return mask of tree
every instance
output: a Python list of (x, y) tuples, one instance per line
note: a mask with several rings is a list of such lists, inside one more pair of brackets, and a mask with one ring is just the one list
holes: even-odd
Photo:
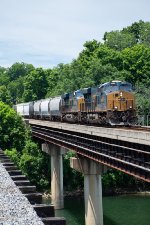
[(23, 173), (27, 175), (33, 183), (38, 185), (38, 187), (42, 187), (42, 188), (46, 187), (49, 183), (49, 178), (48, 176), (50, 172), (48, 168), (48, 163), (49, 158), (42, 154), (37, 144), (36, 144), (31, 140), (31, 136), (30, 131), (26, 128), (25, 124), (20, 116), (18, 116), (14, 110), (7, 105), (2, 102), (0, 102), (0, 147), (4, 150), (5, 150), (6, 154), (10, 156), (11, 159), (18, 165), (20, 169), (22, 169)]
[(130, 47), (136, 44), (136, 40), (133, 34), (125, 32), (117, 31), (111, 31), (113, 32), (106, 33), (105, 36), (105, 45), (115, 50), (120, 51), (128, 47)]
[(136, 42), (136, 43), (143, 44), (150, 46), (150, 22), (145, 22), (141, 20), (138, 22), (136, 22), (132, 24), (132, 25), (125, 28), (123, 28), (122, 32), (129, 33), (133, 35), (134, 35)]
[(28, 64), (21, 62), (23, 63), (16, 62), (18, 63), (14, 63), (8, 70), (8, 76), (9, 76), (11, 81), (13, 81), (20, 77), (21, 76), (23, 77), (24, 76), (31, 72), (33, 69), (34, 71), (34, 68), (32, 64)]
[(104, 44), (105, 45), (101, 45), (96, 51), (95, 54), (95, 58), (97, 58), (101, 61), (102, 65), (105, 65), (110, 64), (115, 67), (119, 70), (121, 71), (123, 68), (123, 62), (121, 52), (117, 51), (113, 49), (112, 49)]
[(137, 22), (133, 23), (130, 27), (129, 25), (128, 27), (123, 29), (123, 32), (127, 32), (134, 35), (135, 39), (136, 39), (136, 43), (140, 43), (141, 42), (140, 33), (144, 23), (141, 19), (139, 22)]
[(33, 71), (30, 72), (25, 78), (24, 87), (23, 100), (29, 102), (27, 101), (31, 101), (39, 99), (45, 98), (45, 96), (47, 92), (48, 83), (47, 81), (46, 74), (42, 68), (38, 68)]
[(47, 89), (47, 93), (46, 96), (49, 97), (51, 96), (52, 97), (57, 95), (57, 90), (58, 92), (57, 85), (59, 81), (59, 72), (60, 74), (59, 69), (60, 68), (56, 67), (54, 68), (51, 70), (52, 69), (47, 69), (45, 72), (47, 79), (48, 85)]
[(11, 100), (11, 96), (9, 91), (6, 86), (2, 85), (1, 87), (0, 85), (0, 101), (1, 101), (8, 104), (12, 104)]
[(8, 70), (2, 67), (0, 67), (0, 85), (5, 85), (6, 86), (9, 82), (10, 81), (7, 71)]
[[(98, 49), (101, 44), (98, 41), (94, 40), (92, 41), (86, 41), (83, 46), (84, 46), (84, 48), (82, 52), (80, 53), (78, 58), (77, 61), (80, 61), (85, 68), (88, 68), (88, 65), (90, 61), (94, 56), (95, 51)], [(75, 61), (77, 60), (72, 60)]]
[(2, 102), (0, 102), (0, 145), (3, 150), (8, 149), (14, 148), (18, 150), (16, 151), (20, 151), (24, 148), (25, 140), (25, 126), (23, 122), (21, 117), (17, 115), (15, 111), (7, 105)]
[[(103, 65), (100, 59), (96, 59), (92, 61), (91, 60), (91, 65), (89, 69), (86, 73), (86, 77), (88, 78), (90, 77), (91, 82), (91, 86), (97, 86), (103, 83), (117, 79), (120, 80), (124, 80), (125, 74), (122, 73), (124, 72), (120, 72), (116, 67), (109, 63), (110, 64)], [(92, 83), (93, 81), (93, 85)]]
[(14, 103), (12, 104), (16, 104), (22, 102), (22, 98), (24, 91), (24, 77), (20, 76), (20, 77), (13, 81), (9, 82), (9, 85), (8, 83), (7, 87), (11, 96), (11, 101)]
[(130, 72), (130, 77), (125, 77), (128, 79), (126, 80), (132, 83), (132, 84), (136, 84), (137, 82), (141, 82), (148, 83), (150, 80), (150, 70), (149, 72), (150, 64), (150, 48), (145, 46), (146, 45), (139, 44), (137, 45), (136, 45), (131, 48), (124, 49), (122, 52), (122, 56), (124, 69)]
[(150, 91), (149, 84), (150, 86), (150, 81), (149, 79), (149, 83), (146, 84), (142, 83), (137, 83), (135, 87), (136, 101), (137, 106), (137, 110), (138, 114), (143, 115), (150, 115)]
[(144, 23), (140, 32), (140, 37), (141, 43), (142, 43), (148, 46), (149, 48), (150, 46), (150, 22), (145, 22), (147, 23)]
[(49, 175), (50, 177), (49, 158), (49, 157), (44, 154), (43, 154), (38, 145), (39, 144), (34, 143), (30, 138), (26, 141), (26, 143), (19, 161), (19, 166), (24, 173), (25, 174), (26, 174), (29, 179), (33, 184), (37, 185), (38, 188), (43, 189), (48, 188), (48, 186), (50, 182)]

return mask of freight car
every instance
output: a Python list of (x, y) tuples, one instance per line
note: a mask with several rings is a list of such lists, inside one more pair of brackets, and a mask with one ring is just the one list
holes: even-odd
[(18, 114), (26, 118), (33, 118), (34, 110), (34, 103), (33, 102), (29, 102), (27, 103), (22, 103), (18, 104), (13, 108), (16, 110)]
[[(115, 125), (132, 125), (136, 123), (136, 118), (135, 97), (132, 89), (132, 85), (128, 82), (116, 81), (112, 81), (103, 84), (97, 87), (91, 88), (86, 88), (78, 90), (72, 93), (66, 93), (61, 96), (40, 100), (33, 102), (28, 103), (24, 103), (16, 105), (17, 112), (21, 112), (20, 114), (26, 117), (35, 118), (45, 119), (57, 121), (64, 121), (78, 123), (92, 123), (104, 125), (104, 124)], [(27, 110), (22, 110), (21, 106), (22, 108)]]

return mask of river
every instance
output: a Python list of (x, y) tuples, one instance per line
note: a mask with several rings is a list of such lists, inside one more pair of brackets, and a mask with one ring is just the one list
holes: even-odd
[[(107, 197), (103, 197), (103, 205), (104, 221), (104, 225), (150, 225), (150, 195), (120, 195), (122, 196)], [(56, 216), (65, 217), (67, 222), (67, 225), (85, 225), (84, 220), (84, 199), (81, 197), (66, 197), (65, 200), (65, 209), (61, 210), (56, 210)]]

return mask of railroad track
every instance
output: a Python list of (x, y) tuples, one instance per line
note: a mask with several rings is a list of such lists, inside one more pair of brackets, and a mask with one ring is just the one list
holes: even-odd
[(57, 128), (49, 128), (32, 125), (32, 132), (33, 136), (46, 141), (47, 142), (55, 144), (61, 146), (66, 147), (64, 148), (75, 150), (78, 155), (86, 157), (94, 160), (104, 164), (108, 166), (119, 170), (143, 180), (150, 182), (150, 150), (148, 145), (136, 144), (131, 143), (126, 141), (119, 141), (114, 139), (104, 138), (97, 136), (70, 131), (63, 131)]
[[(78, 123), (76, 123), (80, 125), (91, 126), (99, 127), (110, 128), (118, 129), (129, 130), (134, 130), (146, 132), (150, 132), (150, 126), (141, 126), (137, 125), (133, 126), (123, 126), (119, 125), (109, 126), (103, 126), (105, 125), (101, 126), (103, 125), (94, 124), (90, 123), (92, 124), (79, 123), (81, 124)], [(41, 120), (37, 119), (37, 121), (46, 121), (51, 123), (55, 122), (56, 123), (61, 123), (59, 122), (61, 121), (57, 121)], [(70, 124), (75, 124), (73, 123), (69, 122), (71, 123), (68, 122)], [(67, 122), (62, 122), (61, 122), (62, 124)]]
[(134, 126), (130, 126), (132, 127), (113, 127), (116, 128), (126, 130), (135, 130), (145, 132), (150, 132), (150, 127)]

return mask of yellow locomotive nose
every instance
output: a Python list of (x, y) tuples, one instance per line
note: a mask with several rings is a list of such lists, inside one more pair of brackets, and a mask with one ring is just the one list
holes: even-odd
[(107, 96), (107, 108), (108, 110), (117, 111), (125, 111), (130, 109), (134, 109), (135, 107), (135, 102), (133, 93), (122, 91), (117, 92), (109, 93)]

